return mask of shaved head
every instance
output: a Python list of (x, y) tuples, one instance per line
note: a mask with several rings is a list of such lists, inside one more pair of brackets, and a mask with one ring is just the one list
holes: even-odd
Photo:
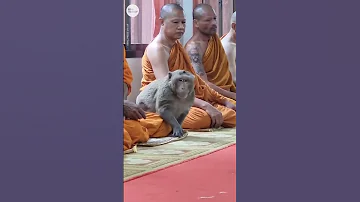
[(215, 13), (214, 9), (210, 6), (212, 5), (206, 4), (198, 4), (193, 10), (193, 19), (197, 19), (197, 20), (201, 18), (204, 14), (204, 13), (209, 12), (213, 12)]
[(215, 12), (211, 5), (207, 4), (197, 4), (193, 10), (193, 21), (195, 28), (196, 32), (203, 34), (201, 35), (211, 36), (217, 33), (217, 17)]
[(173, 11), (183, 11), (183, 9), (179, 4), (173, 3), (169, 3), (171, 4), (166, 4), (161, 8), (160, 13), (160, 18), (164, 20), (170, 16), (175, 12)]
[(174, 3), (169, 3), (171, 4), (166, 4), (161, 8), (160, 13), (160, 17), (159, 19), (161, 23), (160, 34), (166, 38), (174, 41), (181, 38), (183, 35), (185, 31), (185, 27), (186, 21), (184, 11), (182, 7), (178, 4)]
[(236, 10), (232, 15), (231, 20), (231, 24), (234, 23), (236, 24)]

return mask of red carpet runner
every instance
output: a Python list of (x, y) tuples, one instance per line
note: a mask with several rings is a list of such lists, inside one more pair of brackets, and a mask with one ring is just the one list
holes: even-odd
[(124, 202), (203, 202), (236, 202), (236, 145), (234, 145), (199, 158), (180, 164), (165, 169), (124, 183)]

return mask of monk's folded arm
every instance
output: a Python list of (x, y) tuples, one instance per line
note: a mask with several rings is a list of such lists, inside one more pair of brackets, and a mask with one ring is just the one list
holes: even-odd
[(205, 111), (207, 111), (210, 106), (211, 108), (211, 105), (207, 102), (198, 98), (195, 98), (195, 100), (193, 106), (203, 109)]
[(224, 105), (222, 106), (226, 106), (230, 101), (225, 97), (209, 87), (208, 89), (211, 96), (213, 100), (219, 104)]
[(205, 82), (214, 90), (218, 92), (220, 94), (224, 96), (229, 98), (236, 99), (236, 93), (225, 90), (206, 80)]
[(208, 81), (206, 72), (202, 62), (203, 58), (200, 50), (200, 45), (197, 43), (188, 43), (190, 44), (186, 45), (186, 50), (190, 59), (191, 63), (191, 64), (197, 75), (201, 77), (201, 79), (202, 79), (207, 82)]

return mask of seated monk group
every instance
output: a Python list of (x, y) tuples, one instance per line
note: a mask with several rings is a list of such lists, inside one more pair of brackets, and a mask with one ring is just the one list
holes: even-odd
[[(233, 82), (226, 58), (225, 52), (217, 35), (212, 23), (208, 24), (208, 20), (204, 19), (211, 13), (207, 11), (209, 5), (203, 4), (194, 9), (194, 14), (198, 20), (198, 34), (191, 38), (187, 45), (188, 51), (183, 47), (179, 40), (183, 35), (185, 31), (185, 17), (183, 8), (177, 4), (166, 4), (161, 8), (160, 15), (161, 26), (159, 34), (155, 37), (147, 47), (142, 58), (142, 71), (143, 77), (141, 81), (142, 89), (154, 80), (165, 77), (169, 71), (182, 70), (188, 71), (195, 75), (195, 101), (182, 125), (183, 129), (193, 129), (216, 128), (221, 127), (230, 128), (236, 126), (236, 88)], [(151, 137), (164, 137), (169, 135), (172, 130), (170, 126), (162, 120), (160, 116), (154, 113), (144, 112), (137, 106), (133, 103), (124, 100), (124, 115), (126, 119), (124, 122), (124, 150), (129, 149), (139, 142), (145, 142)], [(124, 91), (127, 90), (126, 95), (130, 94), (132, 81), (131, 72), (124, 56)], [(127, 107), (134, 111), (138, 111), (139, 116), (134, 118), (128, 117), (125, 112)], [(200, 48), (195, 50), (193, 44), (199, 44)]]

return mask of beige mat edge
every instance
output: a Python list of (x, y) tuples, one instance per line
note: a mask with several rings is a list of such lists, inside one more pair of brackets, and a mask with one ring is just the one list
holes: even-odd
[(138, 173), (128, 177), (126, 177), (122, 180), (125, 182), (132, 180), (132, 179), (140, 177), (146, 174), (154, 172), (165, 168), (174, 165), (179, 164), (186, 161), (192, 160), (199, 157), (204, 156), (217, 151), (231, 146), (236, 144), (236, 141), (234, 141), (216, 148), (214, 148), (190, 157), (188, 158), (183, 159), (175, 161), (169, 163), (158, 167), (154, 169), (153, 169)]

